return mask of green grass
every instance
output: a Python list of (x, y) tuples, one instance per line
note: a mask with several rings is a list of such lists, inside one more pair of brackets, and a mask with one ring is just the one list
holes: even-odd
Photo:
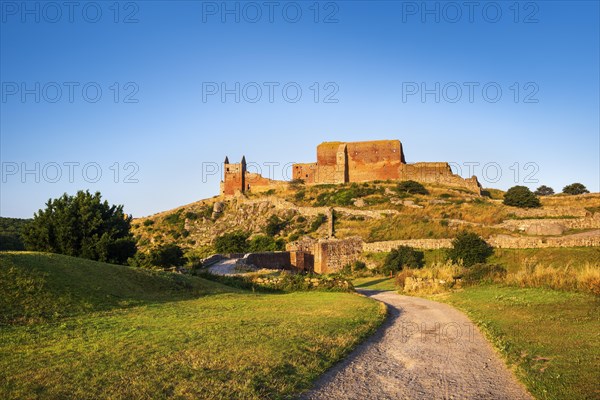
[(489, 260), (489, 262), (499, 264), (505, 267), (508, 272), (515, 272), (523, 268), (526, 263), (540, 263), (546, 266), (563, 267), (569, 265), (575, 268), (582, 267), (587, 263), (596, 264), (600, 264), (600, 247), (572, 247), (570, 248), (550, 248), (528, 249), (495, 249), (494, 254)]
[(537, 288), (518, 288), (498, 286), (480, 286), (433, 297), (435, 300), (447, 302), (466, 312), (484, 331), (495, 346), (515, 368), (518, 376), (537, 399), (600, 399), (600, 369), (600, 300), (592, 295), (563, 292)]
[(30, 252), (0, 252), (0, 323), (30, 323), (88, 312), (141, 305), (150, 302), (160, 302), (194, 298), (203, 295), (216, 293), (229, 292), (231, 288), (201, 279), (175, 274), (109, 264), (54, 254)]
[(369, 277), (357, 278), (352, 281), (355, 288), (358, 288), (374, 290), (388, 290), (392, 291), (397, 289), (395, 285), (395, 279), (383, 276), (375, 276), (373, 277)]
[[(383, 321), (385, 312), (381, 305), (367, 298), (347, 293), (319, 292), (300, 292), (284, 294), (257, 294), (233, 289), (197, 278), (151, 272), (55, 255), (30, 253), (0, 253), (0, 293), (3, 297), (15, 288), (30, 292), (13, 298), (14, 303), (2, 302), (2, 316), (8, 311), (11, 323), (0, 326), (0, 399), (63, 398), (67, 399), (108, 398), (114, 399), (171, 398), (193, 399), (202, 398), (253, 399), (290, 398), (309, 387), (314, 379), (348, 352)], [(67, 307), (67, 312), (60, 312), (60, 307)]]

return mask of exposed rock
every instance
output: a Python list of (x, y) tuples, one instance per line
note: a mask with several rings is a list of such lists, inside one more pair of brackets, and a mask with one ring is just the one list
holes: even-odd
[(364, 207), (366, 204), (364, 200), (365, 199), (358, 198), (360, 199), (356, 199), (353, 204), (354, 204), (355, 207)]

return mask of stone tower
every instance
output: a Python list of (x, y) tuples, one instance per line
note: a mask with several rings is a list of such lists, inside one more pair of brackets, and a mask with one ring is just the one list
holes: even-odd
[(223, 169), (224, 169), (224, 177), (221, 183), (221, 193), (225, 195), (233, 195), (237, 192), (244, 193), (246, 188), (246, 163), (245, 156), (243, 156), (241, 162), (234, 164), (230, 163), (228, 157), (225, 158)]

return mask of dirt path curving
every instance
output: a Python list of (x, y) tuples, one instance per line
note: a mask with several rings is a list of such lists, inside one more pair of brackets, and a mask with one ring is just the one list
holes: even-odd
[(344, 360), (332, 368), (317, 381), (313, 389), (300, 399), (378, 399), (489, 399), (497, 400), (532, 399), (523, 386), (519, 383), (480, 332), (465, 315), (450, 306), (420, 298), (401, 296), (393, 292), (360, 291), (361, 293), (387, 304), (390, 316), (378, 332), (361, 345)]

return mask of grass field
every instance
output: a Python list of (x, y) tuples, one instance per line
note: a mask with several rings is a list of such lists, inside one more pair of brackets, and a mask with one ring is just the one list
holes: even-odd
[(588, 294), (572, 293), (536, 288), (518, 288), (498, 286), (477, 286), (446, 294), (431, 296), (434, 300), (447, 302), (466, 312), (486, 333), (495, 346), (515, 368), (518, 376), (537, 399), (600, 399), (600, 299)]
[(55, 255), (32, 253), (0, 253), (0, 289), (2, 324), (0, 328), (0, 399), (29, 398), (97, 398), (128, 399), (173, 397), (187, 399), (207, 398), (248, 399), (289, 398), (309, 387), (313, 380), (344, 355), (383, 321), (385, 312), (377, 302), (354, 294), (325, 292), (302, 292), (283, 294), (264, 294), (244, 292), (198, 278), (151, 272)]
[(371, 277), (356, 278), (352, 282), (355, 288), (359, 288), (373, 290), (397, 290), (395, 283), (395, 279), (383, 276), (375, 276)]

